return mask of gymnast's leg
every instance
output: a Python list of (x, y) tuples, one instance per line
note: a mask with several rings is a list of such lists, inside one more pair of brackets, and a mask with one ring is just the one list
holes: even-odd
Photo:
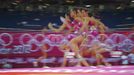
[(81, 63), (85, 66), (90, 66), (87, 62), (81, 55), (79, 51), (79, 48), (77, 44), (73, 43), (71, 43), (71, 48), (73, 51), (74, 53), (75, 51), (75, 54), (79, 61), (78, 60), (78, 65), (82, 64)]

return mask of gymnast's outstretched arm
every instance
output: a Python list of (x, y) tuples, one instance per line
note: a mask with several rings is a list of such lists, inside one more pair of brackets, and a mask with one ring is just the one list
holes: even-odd
[(58, 28), (54, 28), (52, 24), (53, 23), (49, 23), (48, 25), (49, 29), (53, 31), (54, 32), (60, 32), (64, 30), (66, 26), (67, 25), (63, 24)]

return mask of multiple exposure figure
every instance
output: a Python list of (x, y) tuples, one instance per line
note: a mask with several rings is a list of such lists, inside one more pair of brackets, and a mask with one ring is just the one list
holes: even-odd
[[(100, 54), (106, 51), (106, 49), (102, 48), (99, 44), (95, 44), (90, 47), (91, 48), (85, 47), (87, 48), (82, 47), (83, 42), (85, 44), (86, 42), (84, 41), (89, 39), (87, 38), (88, 34), (91, 34), (95, 36), (99, 34), (104, 34), (107, 29), (107, 28), (100, 20), (95, 18), (96, 17), (90, 16), (88, 15), (88, 11), (85, 9), (74, 9), (70, 10), (70, 11), (68, 15), (66, 13), (65, 17), (60, 17), (61, 20), (63, 24), (58, 28), (54, 28), (51, 22), (50, 24), (49, 22), (48, 26), (51, 31), (56, 32), (65, 32), (63, 33), (67, 35), (71, 33), (78, 35), (77, 36), (71, 39), (70, 39), (68, 44), (62, 44), (60, 47), (60, 49), (62, 49), (66, 50), (64, 54), (64, 57), (62, 65), (61, 65), (62, 67), (67, 65), (68, 55), (67, 53), (69, 52), (73, 52), (73, 57), (71, 57), (71, 59), (74, 58), (78, 59), (77, 61), (77, 65), (82, 66), (80, 65), (89, 66), (91, 65), (83, 58), (83, 51), (84, 51), (88, 50), (89, 54), (91, 54), (96, 60), (98, 65), (100, 65), (102, 61), (103, 63), (104, 57)], [(43, 56), (37, 59), (37, 61), (41, 61), (40, 60), (47, 57), (47, 53), (43, 52), (42, 51), (43, 55)], [(108, 65), (108, 63), (104, 62), (105, 65)], [(43, 48), (41, 49), (43, 50), (45, 48), (47, 48), (45, 47)], [(46, 31), (46, 29), (42, 30), (45, 31)], [(69, 58), (70, 60), (70, 57)]]

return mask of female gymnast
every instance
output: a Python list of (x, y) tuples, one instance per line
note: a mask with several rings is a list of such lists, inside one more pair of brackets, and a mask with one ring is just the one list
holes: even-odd
[[(58, 29), (54, 28), (50, 22), (49, 25), (49, 29), (55, 32), (61, 32), (65, 30), (65, 28), (67, 32), (65, 33), (67, 34), (72, 33), (76, 33), (78, 34), (77, 37), (71, 39), (69, 42), (70, 45), (69, 46), (67, 45), (61, 45), (61, 48), (65, 48), (68, 51), (73, 51), (75, 53), (75, 57), (78, 58), (78, 63), (79, 65), (82, 64), (85, 66), (89, 66), (89, 65), (86, 60), (82, 57), (80, 50), (81, 49), (80, 47), (82, 46), (80, 46), (83, 42), (86, 38), (87, 40), (87, 33), (89, 32), (94, 35), (96, 36), (96, 33), (97, 35), (100, 31), (100, 33), (104, 33), (107, 27), (102, 23), (98, 20), (93, 17), (90, 17), (88, 14), (87, 10), (79, 9), (75, 10), (71, 10), (70, 12), (70, 15), (68, 16), (69, 15), (65, 15), (65, 19), (64, 17), (61, 17), (61, 20), (63, 23)], [(67, 62), (66, 60), (67, 60), (66, 56), (64, 56), (64, 58), (62, 66), (65, 66)], [(39, 61), (41, 58), (43, 57), (39, 58)]]
[[(80, 51), (82, 46), (80, 45), (83, 44), (85, 40), (87, 40), (87, 33), (89, 32), (95, 36), (96, 36), (96, 32), (98, 35), (99, 31), (101, 33), (105, 33), (105, 31), (107, 27), (102, 23), (98, 20), (93, 17), (89, 17), (86, 12), (87, 11), (81, 10), (83, 11), (78, 10), (77, 11), (76, 15), (73, 14), (75, 13), (71, 13), (71, 17), (74, 17), (74, 15), (76, 19), (74, 19), (74, 22), (80, 22), (77, 24), (78, 23), (74, 23), (73, 28), (74, 26), (74, 30), (76, 33), (76, 30), (79, 34), (78, 36), (70, 40), (69, 44), (72, 45), (66, 50), (69, 50), (69, 48), (74, 52), (76, 57), (77, 57), (79, 61), (78, 62), (79, 65), (83, 64), (85, 66), (89, 66), (89, 65), (86, 60), (82, 57), (83, 55), (82, 56), (82, 51)], [(93, 45), (93, 50), (90, 50), (91, 53), (93, 57), (95, 57), (97, 61), (98, 66), (102, 61), (99, 60), (102, 60), (104, 57), (100, 54), (103, 53), (104, 50), (105, 52), (105, 48), (103, 51), (103, 48), (100, 47), (100, 50), (96, 50), (97, 48), (95, 49)], [(64, 60), (64, 61), (62, 65), (63, 66), (65, 66), (67, 62), (67, 59), (65, 55)], [(82, 33), (86, 33), (86, 34), (82, 34)], [(63, 44), (62, 47), (64, 47)], [(97, 47), (96, 45), (95, 47)], [(107, 64), (106, 62), (105, 64)]]

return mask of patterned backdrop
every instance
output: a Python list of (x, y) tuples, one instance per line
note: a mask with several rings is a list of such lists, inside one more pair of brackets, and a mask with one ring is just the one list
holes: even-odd
[[(70, 39), (71, 39), (77, 36), (76, 34), (72, 34), (66, 35), (58, 33), (48, 33), (44, 34), (40, 32), (1, 32), (0, 35), (0, 64), (2, 65), (3, 62), (8, 62), (13, 64), (15, 68), (16, 67), (33, 67), (32, 62), (34, 62), (38, 57), (42, 56), (41, 50), (41, 46), (45, 44), (49, 45), (48, 46), (47, 50), (43, 50), (48, 53), (48, 58), (41, 61), (40, 60), (41, 65), (43, 63), (55, 64), (58, 63), (62, 63), (63, 55), (65, 51), (59, 48), (59, 46), (65, 43), (68, 43)], [(112, 33), (100, 34), (96, 36), (93, 35), (89, 33), (88, 36), (88, 40), (86, 46), (90, 46), (92, 43), (93, 42), (97, 40), (98, 41), (108, 45), (111, 47), (112, 53), (104, 53), (105, 58), (106, 56), (106, 61), (109, 62), (113, 63), (113, 65), (132, 64), (134, 64), (134, 32), (114, 32)], [(89, 56), (91, 55), (86, 55), (85, 57), (87, 61), (92, 62), (94, 62), (94, 59)], [(103, 37), (103, 39), (102, 41), (101, 37)], [(30, 66), (27, 66), (28, 65)]]

